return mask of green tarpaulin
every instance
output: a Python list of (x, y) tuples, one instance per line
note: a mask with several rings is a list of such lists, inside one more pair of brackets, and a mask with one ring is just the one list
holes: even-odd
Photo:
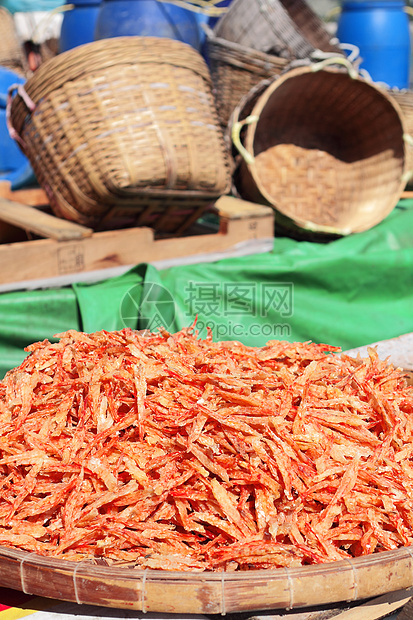
[(111, 330), (126, 327), (155, 329), (162, 324), (171, 331), (193, 323), (196, 316), (201, 335), (206, 335), (206, 326), (212, 327), (214, 339), (235, 339), (250, 345), (260, 346), (270, 339), (310, 340), (338, 345), (346, 349), (413, 331), (413, 200), (404, 200), (382, 223), (371, 230), (327, 243), (302, 242), (282, 237), (274, 239), (273, 252), (189, 266), (176, 267), (160, 271), (149, 265), (139, 265), (122, 276), (91, 284), (78, 283), (70, 287), (0, 294), (0, 374), (18, 364), (24, 357), (23, 347), (32, 342), (46, 338), (67, 329), (77, 329), (89, 332), (104, 329)]

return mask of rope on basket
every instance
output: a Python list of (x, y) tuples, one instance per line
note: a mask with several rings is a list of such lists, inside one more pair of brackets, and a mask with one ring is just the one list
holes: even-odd
[(36, 109), (36, 105), (29, 96), (24, 88), (23, 84), (14, 84), (9, 87), (8, 92), (6, 110), (6, 124), (10, 137), (21, 145), (23, 149), (27, 146), (24, 141), (20, 136), (14, 127), (12, 123), (11, 116), (11, 112), (12, 96), (14, 91), (18, 91), (17, 92), (23, 100), (29, 110), (32, 112)]
[(239, 121), (234, 124), (231, 131), (231, 135), (232, 141), (234, 145), (247, 164), (249, 165), (253, 164), (255, 160), (254, 155), (249, 152), (243, 145), (241, 141), (240, 134), (243, 126), (258, 122), (259, 116), (250, 115), (245, 119), (243, 121)]
[(219, 7), (215, 6), (221, 1), (219, 0), (192, 0), (188, 1), (182, 0), (156, 0), (159, 2), (163, 2), (169, 4), (173, 4), (194, 12), (204, 14), (210, 16), (218, 17), (222, 15), (228, 11), (228, 7)]
[(352, 79), (359, 79), (359, 74), (352, 64), (347, 58), (337, 56), (335, 57), (330, 57), (323, 60), (312, 65), (311, 70), (315, 72), (322, 70), (327, 66), (336, 65), (340, 65), (344, 66), (347, 70), (349, 75)]
[(73, 4), (64, 4), (66, 5), (61, 5), (47, 12), (47, 13), (35, 26), (32, 33), (31, 39), (35, 44), (39, 44), (42, 38), (41, 33), (49, 24), (52, 18), (56, 15), (73, 10), (76, 6)]

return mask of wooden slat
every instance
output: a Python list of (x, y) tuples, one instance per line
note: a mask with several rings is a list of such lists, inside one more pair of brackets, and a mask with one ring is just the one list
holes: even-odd
[(221, 217), (226, 217), (232, 219), (244, 219), (250, 217), (264, 217), (271, 213), (272, 211), (271, 207), (260, 205), (231, 196), (221, 196), (215, 204), (215, 207), (218, 211)]
[(0, 197), (0, 220), (24, 229), (40, 236), (60, 241), (81, 239), (92, 235), (93, 230), (75, 223), (60, 219), (27, 205)]
[(31, 206), (44, 206), (50, 203), (44, 190), (38, 187), (34, 188), (26, 188), (12, 191), (10, 181), (0, 181), (0, 197)]
[[(400, 591), (388, 593), (370, 600), (362, 604), (345, 609), (313, 610), (303, 610), (295, 612), (287, 611), (283, 611), (279, 613), (262, 615), (256, 615), (252, 616), (247, 620), (328, 620), (368, 620), (378, 620), (399, 609), (412, 601), (413, 589), (410, 588)], [(411, 615), (408, 620), (413, 620)]]
[(345, 611), (334, 617), (334, 620), (378, 620), (399, 609), (409, 602), (413, 594), (412, 588), (405, 590), (386, 594), (354, 608)]
[(411, 598), (406, 604), (403, 608), (398, 617), (397, 620), (412, 620), (413, 616), (413, 598)]
[[(216, 206), (220, 215), (220, 231), (212, 234), (204, 234), (182, 237), (155, 239), (153, 230), (142, 227), (131, 228), (122, 230), (98, 232), (84, 236), (82, 229), (78, 239), (72, 238), (64, 241), (51, 238), (0, 245), (0, 260), (2, 267), (0, 274), (0, 284), (4, 284), (59, 277), (84, 272), (95, 271), (133, 265), (143, 262), (152, 263), (174, 259), (229, 252), (240, 244), (255, 240), (270, 240), (273, 236), (274, 217), (272, 209), (267, 207), (252, 209), (250, 203), (243, 210), (244, 202), (235, 198), (231, 205), (232, 213), (227, 209), (227, 201), (217, 202)], [(71, 223), (48, 216), (58, 222), (58, 226), (65, 226)], [(25, 218), (24, 225), (28, 225)]]
[(401, 199), (409, 199), (413, 198), (413, 191), (409, 190), (404, 190), (401, 195)]

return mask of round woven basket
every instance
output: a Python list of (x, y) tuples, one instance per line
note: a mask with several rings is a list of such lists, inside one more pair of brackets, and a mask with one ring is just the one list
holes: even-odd
[(25, 84), (25, 92), (20, 90), (13, 97), (10, 113), (12, 127), (41, 184), (47, 193), (54, 212), (58, 215), (96, 228), (117, 218), (129, 219), (138, 225), (148, 225), (161, 232), (182, 232), (213, 201), (228, 190), (230, 179), (230, 166), (213, 99), (211, 78), (205, 62), (193, 48), (179, 41), (152, 37), (117, 37), (80, 46), (59, 55), (43, 64)]
[(318, 65), (291, 69), (271, 82), (258, 85), (252, 95), (237, 108), (231, 121), (232, 137), (241, 154), (234, 177), (236, 189), (244, 199), (273, 206), (279, 228), (300, 236), (319, 235), (344, 235), (369, 229), (387, 216), (398, 202), (405, 183), (404, 175), (406, 170), (405, 127), (400, 108), (389, 95), (352, 73), (337, 67), (328, 67), (325, 62)]
[(288, 62), (285, 58), (262, 52), (216, 37), (212, 31), (207, 31), (207, 51), (211, 75), (214, 85), (214, 92), (219, 119), (223, 127), (227, 126), (230, 117), (239, 101), (259, 82), (263, 79), (278, 75), (284, 70)]
[(276, 54), (289, 59), (308, 57), (317, 49), (327, 52), (342, 53), (331, 41), (331, 35), (324, 27), (323, 23), (304, 0), (233, 0), (227, 11), (220, 19), (214, 29), (216, 36), (263, 52)]
[(6, 67), (22, 75), (26, 75), (27, 71), (27, 65), (21, 44), (20, 44), (15, 26), (13, 15), (6, 9), (0, 6), (0, 66)]

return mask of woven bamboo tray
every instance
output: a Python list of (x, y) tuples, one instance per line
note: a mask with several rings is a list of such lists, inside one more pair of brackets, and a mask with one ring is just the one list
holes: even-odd
[(304, 0), (233, 0), (227, 11), (217, 23), (214, 29), (216, 36), (264, 52), (273, 53), (289, 59), (300, 58), (306, 58), (317, 49), (327, 52), (341, 53), (339, 49), (331, 40), (331, 36), (324, 27), (323, 23)]
[(80, 46), (46, 61), (14, 96), (10, 108), (11, 129), (31, 163), (40, 184), (46, 192), (56, 215), (96, 229), (103, 220), (111, 219), (115, 208), (124, 207), (142, 216), (140, 225), (147, 225), (149, 213), (151, 226), (156, 230), (170, 232), (172, 225), (178, 235), (197, 218), (202, 210), (230, 188), (230, 166), (212, 95), (212, 84), (208, 69), (202, 57), (191, 47), (178, 41), (153, 37), (117, 37)]
[(235, 187), (241, 197), (258, 203), (274, 206), (277, 226), (295, 236), (339, 236), (367, 230), (385, 218), (397, 204), (405, 184), (406, 162), (406, 122), (397, 102), (373, 84), (362, 79), (348, 66), (351, 75), (337, 64), (342, 59), (328, 59), (316, 65), (294, 68), (271, 80), (259, 83), (236, 109), (231, 120), (232, 139), (240, 154), (236, 156), (237, 166), (234, 176)]
[(220, 614), (271, 609), (291, 609), (327, 605), (340, 602), (362, 600), (386, 593), (405, 589), (413, 585), (413, 549), (408, 547), (354, 559), (298, 568), (288, 568), (231, 573), (187, 572), (176, 572), (107, 567), (83, 562), (77, 563), (39, 556), (31, 553), (0, 547), (0, 586), (17, 589), (29, 594), (86, 604), (148, 612), (191, 614)]

